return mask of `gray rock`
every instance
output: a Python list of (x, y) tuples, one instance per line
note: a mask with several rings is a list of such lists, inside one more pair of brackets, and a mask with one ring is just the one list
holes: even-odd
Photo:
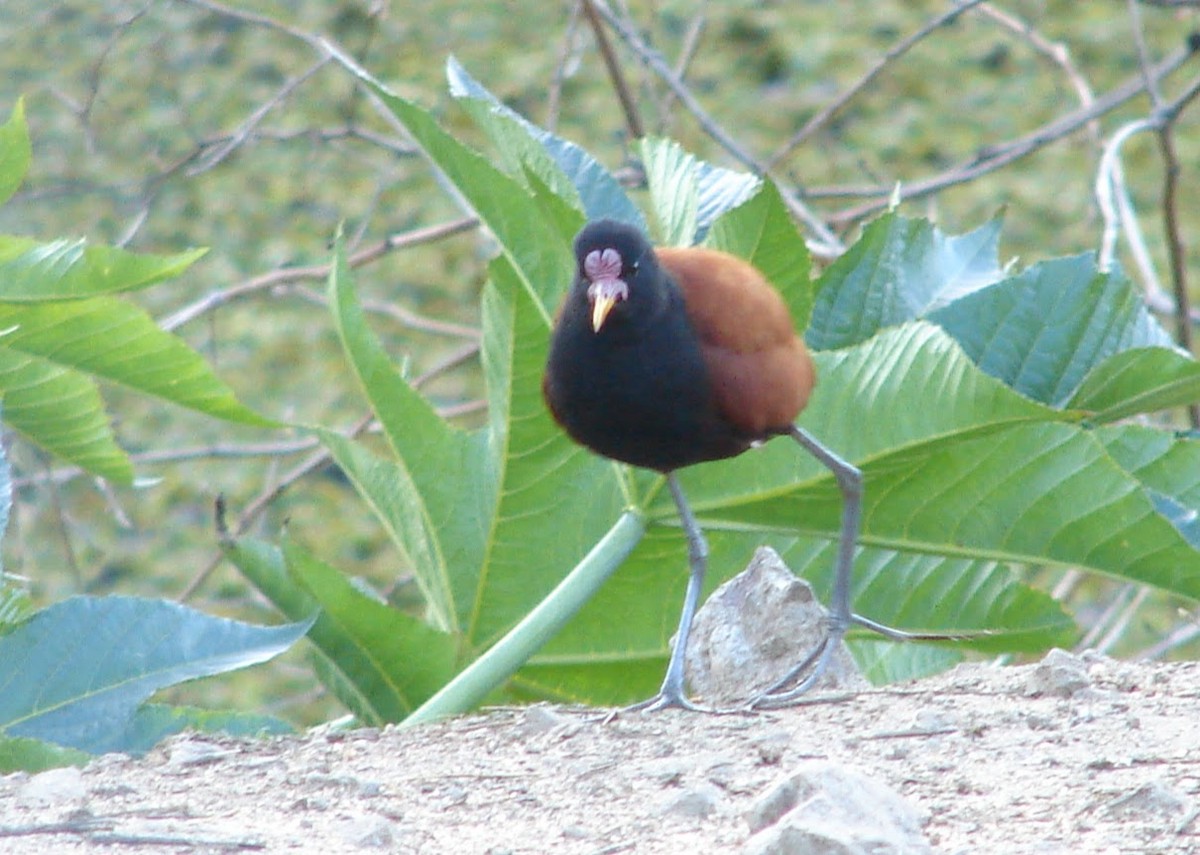
[[(697, 613), (686, 659), (688, 679), (693, 691), (709, 703), (724, 705), (747, 700), (779, 681), (824, 638), (826, 610), (818, 603), (809, 584), (793, 575), (774, 550), (764, 547), (757, 550), (747, 569), (718, 588)], [(814, 688), (822, 690), (860, 689), (868, 686), (843, 644), (832, 656), (828, 669)]]
[(1155, 780), (1144, 783), (1135, 789), (1112, 800), (1105, 807), (1108, 814), (1117, 819), (1140, 818), (1151, 821), (1157, 818), (1167, 818), (1184, 814), (1189, 808), (1188, 802), (1182, 797), (1160, 781)]
[(717, 809), (721, 798), (720, 793), (716, 788), (710, 785), (699, 786), (686, 788), (668, 802), (665, 808), (665, 813), (679, 817), (694, 818), (700, 819), (713, 814)]
[(395, 837), (391, 823), (385, 818), (374, 815), (362, 815), (340, 820), (335, 827), (337, 835), (343, 842), (359, 848), (391, 848)]
[(67, 802), (82, 801), (87, 794), (81, 770), (71, 766), (43, 771), (31, 776), (19, 790), (17, 796), (18, 800), (25, 803), (52, 804)]
[(933, 851), (921, 829), (927, 818), (891, 788), (843, 766), (823, 761), (813, 761), (802, 765), (767, 788), (747, 813), (747, 821), (753, 834), (743, 849), (744, 855), (904, 855), (928, 855)]
[(1066, 651), (1056, 648), (1050, 651), (1036, 667), (1031, 671), (1026, 683), (1026, 693), (1031, 696), (1069, 697), (1090, 686), (1091, 682), (1085, 662), (1079, 657)]

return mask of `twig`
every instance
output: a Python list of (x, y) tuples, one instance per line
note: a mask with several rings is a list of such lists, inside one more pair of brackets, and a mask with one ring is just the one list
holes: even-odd
[[(258, 291), (300, 281), (321, 280), (329, 276), (330, 264), (321, 264), (302, 267), (279, 269), (262, 274), (236, 286), (212, 293), (164, 318), (159, 325), (164, 329), (172, 331), (219, 307)], [(354, 268), (367, 264), (392, 251), (434, 241), (475, 228), (479, 222), (477, 217), (469, 216), (448, 222), (390, 236), (352, 255), (348, 260), (349, 265)], [(477, 334), (474, 330), (443, 322), (422, 318), (414, 313), (408, 313), (406, 322), (431, 332), (452, 335)]]
[(890, 65), (935, 31), (951, 23), (966, 11), (980, 4), (984, 0), (964, 0), (950, 9), (935, 17), (914, 33), (892, 46), (867, 72), (804, 124), (791, 138), (766, 160), (765, 171), (773, 170), (797, 147), (810, 136), (825, 125)]
[[(428, 333), (478, 341), (481, 334), (479, 329), (475, 327), (431, 318), (421, 315), (399, 305), (379, 300), (361, 299), (360, 304), (365, 311), (387, 317), (408, 328)], [(309, 302), (322, 306), (328, 306), (328, 301), (323, 292), (302, 286), (296, 286), (292, 289), (294, 294)]]
[[(330, 463), (332, 458), (327, 448), (319, 448), (282, 476), (277, 483), (264, 489), (243, 510), (233, 531), (224, 530), (220, 532), (223, 539), (242, 536), (268, 506), (293, 484)], [(479, 344), (472, 343), (448, 355), (424, 373), (411, 381), (412, 386), (418, 389), (438, 376), (471, 358), (478, 353)], [(187, 602), (220, 565), (224, 555), (218, 551), (191, 580), (179, 597), (180, 602)], [(476, 412), (486, 407), (486, 402), (469, 401), (437, 409), (441, 418), (452, 418)], [(367, 414), (342, 435), (353, 439), (375, 426), (374, 414)], [(224, 514), (220, 518), (224, 527)]]
[[(1187, 279), (1186, 254), (1179, 214), (1179, 177), (1181, 173), (1181, 166), (1174, 138), (1174, 120), (1165, 120), (1159, 130), (1158, 137), (1163, 163), (1163, 224), (1176, 311), (1176, 341), (1187, 353), (1194, 353), (1193, 331), (1191, 319), (1190, 296)], [(1194, 402), (1187, 407), (1190, 424), (1194, 428), (1200, 428), (1200, 405)]]
[[(682, 81), (686, 78), (688, 69), (698, 49), (707, 21), (703, 11), (699, 11), (693, 16), (683, 37), (681, 48), (673, 70), (676, 76)], [(676, 99), (675, 93), (669, 89), (659, 103), (659, 133), (665, 135), (668, 128), (673, 105)]]
[(1157, 82), (1150, 73), (1151, 64), (1140, 13), (1140, 0), (1127, 0), (1127, 6), (1130, 18), (1131, 29), (1139, 60), (1139, 67), (1143, 73), (1145, 85), (1153, 106), (1157, 109), (1163, 104), (1163, 98)]
[(223, 144), (214, 148), (203, 158), (186, 172), (187, 177), (195, 177), (215, 167), (231, 153), (244, 143), (269, 112), (288, 98), (295, 90), (329, 63), (331, 58), (326, 56), (321, 58), (306, 71), (288, 80), (273, 96), (262, 103), (251, 114), (226, 140)]
[[(990, 3), (982, 3), (976, 10), (977, 14), (993, 21), (1023, 38), (1030, 48), (1061, 70), (1076, 92), (1082, 107), (1090, 106), (1095, 100), (1094, 91), (1071, 59), (1070, 51), (1064, 43), (1050, 41), (1027, 22), (1006, 11), (999, 9)], [(1094, 119), (1087, 125), (1098, 149), (1103, 145), (1099, 120)]]
[(1097, 268), (1104, 273), (1110, 270), (1115, 260), (1116, 245), (1121, 233), (1122, 218), (1118, 209), (1117, 198), (1128, 195), (1120, 169), (1120, 148), (1127, 140), (1138, 133), (1157, 129), (1154, 119), (1141, 119), (1122, 126), (1106, 144), (1098, 167), (1094, 190), (1101, 213), (1103, 224), (1103, 231), (1097, 257)]
[(602, 57), (626, 119), (626, 124), (633, 139), (640, 139), (645, 135), (644, 127), (618, 61), (613, 51), (597, 12), (594, 0), (582, 0), (582, 9), (594, 33), (597, 45)]
[[(1071, 112), (1003, 145), (990, 148), (986, 154), (936, 175), (906, 183), (900, 188), (902, 199), (907, 200), (918, 198), (964, 183), (1001, 168), (1069, 135), (1089, 123), (1115, 109), (1145, 91), (1144, 82), (1140, 73), (1098, 98), (1091, 105)], [(866, 188), (811, 188), (806, 192), (809, 198), (841, 196), (877, 197), (869, 201), (833, 214), (829, 219), (836, 225), (845, 225), (859, 220), (887, 206), (895, 188), (879, 186)], [(1196, 51), (1185, 48), (1172, 53), (1153, 69), (1154, 79), (1162, 80), (1187, 62)]]
[(574, 46), (576, 39), (581, 8), (583, 0), (578, 0), (572, 4), (570, 15), (564, 33), (547, 96), (546, 129), (553, 133), (557, 129), (563, 85), (568, 75), (568, 68), (575, 53)]
[[(668, 86), (705, 132), (734, 158), (757, 174), (766, 175), (768, 171), (739, 144), (712, 118), (661, 55), (646, 44), (636, 30), (620, 17), (614, 14), (602, 0), (588, 0), (594, 10), (622, 39)], [(813, 234), (821, 245), (812, 248), (817, 255), (839, 255), (845, 246), (820, 217), (792, 192), (784, 186), (780, 186), (781, 193), (790, 210)]]

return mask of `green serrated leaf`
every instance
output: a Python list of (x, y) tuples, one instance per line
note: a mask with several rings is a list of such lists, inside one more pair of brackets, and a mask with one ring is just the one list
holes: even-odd
[(1188, 436), (1175, 436), (1163, 431), (1136, 425), (1122, 425), (1098, 429), (1095, 434), (1113, 460), (1141, 484), (1158, 513), (1165, 519), (1196, 549), (1200, 549), (1200, 438)]
[(231, 561), (287, 619), (295, 622), (305, 620), (313, 616), (320, 609), (316, 600), (294, 581), (289, 573), (283, 559), (282, 550), (271, 544), (252, 538), (242, 538), (235, 541), (221, 544), (225, 557)]
[(931, 314), (930, 319), (948, 331), (981, 368), (1031, 398), (1055, 406), (1065, 406), (1085, 378), (1102, 360), (1131, 348), (1172, 347), (1171, 340), (1146, 309), (1138, 293), (1120, 271), (1097, 272), (1092, 254), (1041, 262), (1023, 272), (967, 296)]
[[(1033, 423), (1000, 426), (901, 449), (865, 462), (866, 488), (861, 542), (890, 549), (1022, 563), (1048, 563), (1078, 567), (1145, 584), (1188, 597), (1200, 598), (1200, 556), (1159, 513), (1146, 493), (1113, 460), (1091, 432), (1070, 425)], [(799, 520), (806, 530), (836, 531), (836, 487), (827, 480), (766, 501), (720, 509), (720, 525), (753, 525), (794, 532)]]
[(321, 607), (321, 613), (308, 635), (320, 651), (354, 689), (354, 695), (342, 698), (361, 721), (374, 726), (400, 721), (436, 692), (454, 674), (457, 650), (454, 638), (363, 594), (335, 569), (319, 561), (288, 538), (282, 550), (290, 574)]
[(276, 425), (238, 402), (232, 390), (215, 375), (201, 357), (177, 337), (161, 330), (143, 309), (114, 297), (98, 297), (64, 302), (0, 305), (0, 328), (8, 331), (0, 337), (0, 349), (41, 359), (56, 366), (96, 376), (217, 418), (260, 426)]
[(59, 240), (44, 243), (21, 237), (0, 235), (0, 302), (33, 302), (49, 300), (73, 300), (141, 289), (179, 275), (207, 251), (202, 249), (171, 255), (137, 254), (113, 247), (89, 244), (85, 239)]
[(696, 232), (690, 242), (699, 242), (705, 239), (711, 226), (717, 219), (751, 199), (760, 189), (762, 182), (757, 176), (716, 166), (703, 160), (697, 160), (695, 173), (696, 193)]
[(213, 617), (174, 603), (131, 597), (79, 597), (51, 605), (0, 638), (0, 729), (11, 736), (31, 737), (97, 754), (129, 749), (123, 741), (138, 707), (155, 691), (188, 680), (263, 663), (289, 647), (309, 629), (311, 621), (266, 628)]
[(1200, 401), (1200, 363), (1176, 349), (1161, 347), (1136, 347), (1107, 357), (1091, 368), (1066, 404), (1068, 408), (1087, 412), (1091, 420), (1098, 423), (1112, 422), (1142, 413), (1149, 413)]
[(0, 204), (8, 201), (20, 186), (28, 170), (31, 158), (31, 144), (25, 119), (23, 98), (18, 98), (8, 121), (0, 127)]
[[(490, 453), (482, 435), (470, 435), (449, 426), (394, 368), (376, 337), (369, 331), (354, 293), (352, 276), (345, 263), (344, 250), (339, 237), (329, 287), (336, 325), (348, 360), (363, 391), (374, 410), (395, 457), (391, 462), (377, 459), (338, 437), (329, 439), (337, 459), (357, 485), (374, 497), (370, 503), (413, 566), (427, 601), (434, 612), (434, 626), (456, 632), (466, 611), (463, 601), (472, 599), (468, 581), (456, 584), (452, 568), (459, 568), (459, 576), (481, 565), (488, 522), (488, 506), (496, 492), (492, 471), (484, 456)], [(459, 478), (447, 478), (447, 472), (459, 472)]]
[(819, 279), (811, 323), (804, 337), (810, 346), (818, 350), (841, 348), (863, 341), (884, 328), (920, 318), (943, 303), (961, 297), (1003, 277), (996, 259), (1000, 225), (999, 217), (962, 236), (947, 236), (926, 220), (906, 218), (891, 211), (868, 225), (860, 239), (829, 267)]
[(810, 259), (805, 240), (798, 231), (774, 183), (768, 180), (752, 198), (724, 214), (713, 224), (705, 242), (710, 247), (732, 253), (751, 262), (780, 291), (788, 305), (797, 329), (802, 330), (807, 327), (812, 308), (813, 290), (810, 280)]
[(31, 442), (91, 473), (120, 484), (130, 484), (133, 479), (133, 466), (125, 452), (117, 445), (96, 384), (77, 372), (56, 366), (44, 360), (11, 351), (0, 345), (0, 389), (5, 405), (4, 422)]
[(646, 225), (640, 210), (630, 202), (620, 184), (594, 157), (577, 145), (536, 126), (505, 105), (469, 74), (453, 56), (447, 60), (447, 74), (451, 95), (460, 100), (475, 121), (492, 139), (507, 171), (514, 176), (526, 171), (533, 172), (563, 203), (584, 211), (588, 219), (612, 218), (632, 224), (645, 231)]
[(655, 210), (660, 244), (675, 246), (689, 246), (694, 242), (697, 231), (698, 190), (697, 185), (697, 159), (672, 140), (659, 138), (643, 138), (640, 142), (640, 149), (651, 197)]
[(642, 138), (640, 146), (652, 203), (655, 209), (661, 243), (666, 245), (689, 246), (705, 238), (712, 224), (719, 218), (750, 200), (760, 189), (762, 182), (755, 176), (721, 168), (700, 160), (686, 151), (676, 141), (660, 138)]

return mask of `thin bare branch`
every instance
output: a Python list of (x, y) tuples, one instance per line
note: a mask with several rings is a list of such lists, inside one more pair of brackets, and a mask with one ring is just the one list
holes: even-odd
[(330, 63), (330, 57), (322, 57), (307, 70), (291, 78), (271, 97), (258, 106), (244, 122), (220, 145), (213, 148), (186, 172), (188, 177), (194, 177), (212, 169), (247, 141), (257, 127), (273, 109), (281, 104), (305, 82)]
[[(1034, 130), (1008, 143), (992, 147), (982, 156), (933, 176), (905, 183), (900, 189), (903, 200), (919, 198), (975, 179), (1001, 168), (1053, 143), (1060, 141), (1099, 117), (1108, 113), (1144, 92), (1145, 85), (1140, 73), (1099, 97), (1090, 105), (1057, 118)], [(833, 223), (843, 225), (858, 221), (887, 206), (894, 188), (879, 186), (856, 188), (811, 188), (806, 195), (810, 198), (842, 196), (875, 197), (870, 201), (838, 212), (830, 217)], [(1190, 60), (1195, 55), (1191, 49), (1179, 49), (1153, 68), (1154, 79), (1163, 80)]]
[(1150, 96), (1153, 105), (1156, 109), (1162, 105), (1163, 99), (1158, 83), (1151, 73), (1151, 62), (1148, 48), (1146, 44), (1144, 28), (1142, 24), (1140, 0), (1126, 0), (1130, 19), (1131, 29), (1139, 60), (1139, 67), (1142, 71), (1147, 92)]
[[(238, 285), (212, 293), (164, 318), (159, 325), (164, 329), (174, 330), (219, 307), (254, 293), (280, 286), (304, 281), (323, 280), (330, 274), (330, 264), (278, 269), (258, 276)], [(479, 220), (471, 216), (436, 225), (390, 236), (352, 255), (348, 260), (351, 267), (355, 268), (368, 264), (393, 251), (442, 239), (478, 227)], [(461, 336), (475, 336), (478, 332), (470, 328), (425, 318), (394, 306), (391, 313), (404, 323), (434, 333)]]
[(546, 129), (552, 132), (556, 131), (560, 110), (560, 104), (564, 82), (569, 74), (568, 69), (576, 55), (575, 45), (577, 39), (579, 19), (583, 0), (577, 0), (572, 6), (555, 65), (554, 71), (547, 95)]
[(812, 117), (782, 146), (766, 160), (766, 170), (773, 170), (783, 161), (805, 140), (825, 125), (889, 66), (923, 40), (941, 28), (950, 24), (966, 11), (980, 4), (984, 0), (965, 0), (927, 22), (924, 26), (890, 48), (868, 69), (866, 73)]
[(608, 39), (603, 25), (598, 15), (594, 0), (582, 0), (582, 9), (595, 35), (596, 43), (604, 62), (615, 92), (621, 105), (631, 137), (638, 140), (646, 134), (635, 102), (627, 84), (619, 62)]
[(1117, 175), (1120, 168), (1120, 151), (1125, 142), (1138, 133), (1155, 130), (1157, 126), (1153, 119), (1141, 119), (1126, 124), (1117, 131), (1106, 145), (1098, 167), (1094, 190), (1101, 213), (1104, 226), (1097, 258), (1097, 267), (1102, 271), (1110, 270), (1115, 260), (1116, 245), (1121, 233), (1122, 220), (1117, 201), (1117, 197), (1128, 197), (1122, 175)]
[[(600, 0), (589, 0), (592, 6), (608, 26), (612, 28), (643, 62), (653, 70), (675, 94), (679, 101), (693, 116), (702, 129), (733, 157), (757, 174), (765, 175), (768, 171), (712, 118), (659, 52), (647, 45), (638, 32)], [(829, 228), (826, 223), (788, 188), (777, 182), (790, 211), (811, 231), (821, 245), (814, 247), (814, 253), (824, 256), (840, 254), (844, 244)]]
[[(696, 54), (708, 20), (702, 9), (692, 17), (684, 34), (680, 51), (673, 70), (680, 80), (686, 79), (689, 67)], [(668, 90), (660, 101), (658, 110), (659, 118), (659, 132), (666, 135), (676, 97), (672, 90)]]

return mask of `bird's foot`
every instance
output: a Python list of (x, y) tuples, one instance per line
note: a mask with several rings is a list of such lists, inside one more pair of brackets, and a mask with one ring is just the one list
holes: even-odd
[(656, 712), (671, 708), (711, 715), (744, 715), (752, 712), (751, 708), (744, 706), (725, 708), (708, 707), (689, 700), (682, 690), (664, 686), (651, 698), (610, 712), (604, 719), (604, 723), (609, 723), (623, 713), (640, 712)]
[(800, 697), (812, 689), (825, 674), (835, 649), (839, 646), (845, 631), (836, 629), (829, 632), (805, 658), (782, 678), (754, 697), (747, 703), (746, 709), (750, 711), (776, 709), (797, 703)]
[(720, 711), (697, 704), (687, 698), (682, 691), (669, 689), (665, 687), (649, 699), (615, 710), (610, 713), (607, 720), (610, 720), (623, 713), (642, 712), (657, 712), (662, 710), (675, 708), (693, 712), (714, 714)]

